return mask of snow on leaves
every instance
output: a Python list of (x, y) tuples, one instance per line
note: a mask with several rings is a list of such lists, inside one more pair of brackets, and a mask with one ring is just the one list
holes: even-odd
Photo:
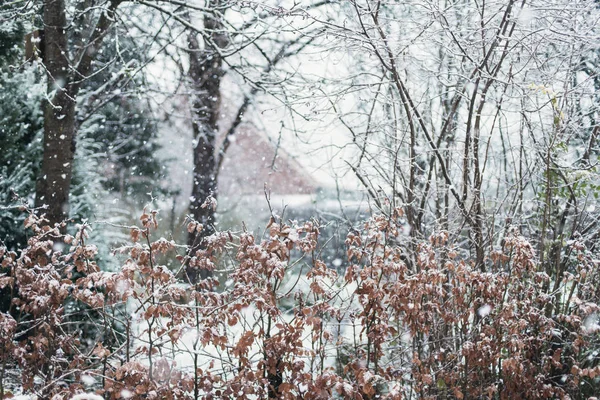
[[(539, 267), (534, 249), (523, 236), (507, 236), (503, 249), (488, 253), (488, 272), (481, 272), (470, 260), (461, 258), (444, 231), (414, 246), (414, 257), (407, 257), (401, 242), (401, 209), (390, 217), (376, 216), (346, 236), (348, 269), (341, 276), (320, 257), (320, 228), (314, 220), (298, 225), (272, 218), (262, 240), (245, 231), (238, 235), (217, 233), (207, 238), (205, 247), (184, 256), (174, 254), (182, 247), (170, 240), (153, 238), (157, 212), (143, 212), (140, 227), (131, 228), (133, 243), (118, 250), (128, 256), (119, 272), (101, 272), (94, 261), (97, 251), (88, 241), (88, 225), (80, 225), (75, 236), (63, 235), (32, 213), (25, 221), (33, 233), (26, 248), (14, 253), (0, 247), (0, 287), (15, 292), (9, 313), (0, 313), (0, 362), (5, 366), (19, 365), (24, 390), (49, 398), (68, 398), (90, 392), (109, 399), (273, 398), (290, 399), (366, 399), (499, 397), (516, 398), (526, 393), (533, 398), (576, 396), (582, 382), (595, 382), (600, 376), (592, 346), (598, 312), (596, 262), (581, 243), (571, 243), (577, 266), (557, 284), (563, 296), (559, 301), (549, 290), (554, 284)], [(216, 275), (193, 286), (180, 284), (179, 274), (187, 267), (227, 272), (227, 284), (222, 287)], [(172, 270), (159, 263), (170, 256), (182, 263)], [(83, 325), (77, 315), (84, 315), (93, 325)], [(187, 230), (203, 229), (193, 220)]]

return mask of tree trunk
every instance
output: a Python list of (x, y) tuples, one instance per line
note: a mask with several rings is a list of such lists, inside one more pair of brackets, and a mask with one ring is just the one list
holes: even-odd
[(88, 39), (75, 57), (77, 64), (72, 66), (69, 60), (66, 9), (65, 0), (45, 0), (44, 5), (43, 18), (45, 29), (44, 63), (47, 71), (47, 82), (48, 100), (44, 107), (44, 136), (42, 168), (36, 184), (36, 207), (46, 206), (45, 214), (51, 225), (66, 220), (69, 214), (69, 191), (71, 182), (75, 150), (76, 112), (76, 99), (82, 83), (91, 70), (92, 62), (114, 18), (114, 12), (122, 0), (112, 0), (102, 12)]
[[(221, 81), (224, 74), (222, 57), (214, 47), (225, 48), (229, 43), (228, 37), (224, 34), (222, 21), (216, 16), (212, 14), (206, 14), (204, 18), (204, 27), (210, 34), (210, 42), (205, 41), (203, 50), (201, 49), (195, 32), (191, 32), (188, 36), (188, 49), (190, 60), (189, 76), (193, 92), (192, 111), (192, 122), (195, 145), (193, 152), (193, 159), (194, 163), (192, 196), (189, 209), (190, 213), (194, 219), (202, 224), (204, 228), (201, 232), (189, 233), (188, 242), (192, 253), (203, 247), (203, 238), (214, 233), (215, 211), (212, 205), (201, 207), (209, 196), (216, 199), (218, 194), (217, 180), (218, 176), (218, 157), (216, 153), (218, 134), (221, 93), (220, 88)], [(186, 272), (188, 281), (194, 283), (211, 275), (210, 271), (187, 268)], [(221, 9), (223, 0), (215, 0), (210, 2), (210, 6), (215, 9)]]
[(72, 174), (72, 168), (75, 149), (74, 135), (75, 109), (75, 99), (70, 86), (66, 28), (66, 10), (64, 0), (47, 0), (44, 5), (43, 17), (45, 28), (45, 49), (44, 60), (47, 71), (48, 79), (47, 87), (48, 93), (56, 92), (45, 105), (44, 116), (44, 131), (43, 158), (41, 172), (37, 181), (35, 206), (40, 207), (46, 204), (45, 214), (51, 225), (63, 221), (68, 217), (69, 191)]
[[(44, 212), (51, 225), (66, 220), (69, 212), (69, 191), (72, 175), (72, 167), (75, 150), (74, 123), (75, 115), (75, 104), (64, 95), (54, 98), (54, 104), (46, 104), (44, 114), (44, 143), (41, 173), (37, 181), (36, 192), (36, 207), (47, 206)], [(61, 101), (57, 101), (58, 97), (62, 97)]]

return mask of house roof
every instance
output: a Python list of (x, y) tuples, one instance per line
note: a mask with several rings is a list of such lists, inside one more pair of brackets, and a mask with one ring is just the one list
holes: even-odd
[(227, 151), (219, 176), (219, 195), (229, 196), (242, 195), (259, 195), (263, 193), (265, 182), (273, 193), (281, 195), (311, 194), (315, 192), (318, 185), (316, 181), (290, 156), (283, 149), (272, 143), (253, 126), (249, 124), (242, 124), (237, 130)]

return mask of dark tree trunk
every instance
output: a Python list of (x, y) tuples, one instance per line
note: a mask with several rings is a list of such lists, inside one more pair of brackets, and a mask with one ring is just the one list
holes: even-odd
[(82, 83), (91, 70), (92, 61), (100, 45), (114, 18), (114, 11), (122, 0), (112, 0), (100, 16), (85, 45), (80, 48), (75, 58), (76, 64), (72, 65), (69, 60), (66, 9), (65, 0), (45, 0), (43, 16), (44, 26), (44, 52), (43, 59), (47, 73), (47, 89), (49, 99), (44, 106), (44, 135), (42, 169), (36, 183), (36, 207), (47, 206), (41, 213), (45, 213), (51, 225), (67, 220), (69, 212), (69, 191), (71, 182), (75, 150), (76, 120), (76, 99)]
[[(221, 96), (220, 89), (221, 80), (224, 74), (222, 57), (214, 47), (221, 49), (225, 48), (229, 43), (228, 37), (224, 34), (222, 21), (216, 16), (212, 14), (207, 14), (204, 18), (204, 27), (210, 34), (210, 42), (205, 40), (204, 48), (201, 48), (195, 32), (191, 32), (188, 36), (188, 49), (190, 60), (189, 76), (193, 92), (192, 108), (191, 112), (194, 140), (193, 159), (194, 163), (192, 197), (189, 210), (192, 217), (203, 225), (204, 229), (200, 232), (189, 233), (188, 244), (193, 253), (203, 246), (203, 238), (214, 233), (215, 211), (211, 205), (202, 207), (208, 197), (217, 198), (218, 156), (216, 152), (218, 136), (220, 105)], [(211, 275), (210, 271), (186, 268), (187, 279), (191, 283), (197, 283), (199, 278), (203, 279)], [(209, 5), (214, 9), (220, 10), (223, 0), (212, 0)]]
[(45, 28), (45, 49), (44, 60), (48, 75), (47, 91), (57, 93), (45, 104), (44, 117), (44, 137), (42, 169), (37, 181), (36, 192), (36, 208), (45, 204), (47, 208), (43, 211), (51, 224), (65, 220), (68, 216), (69, 189), (72, 175), (72, 168), (75, 146), (74, 139), (75, 99), (70, 92), (69, 65), (67, 46), (66, 23), (66, 10), (64, 0), (47, 0), (44, 5), (43, 17)]
[(46, 204), (46, 209), (42, 211), (51, 224), (57, 223), (67, 219), (69, 211), (69, 191), (72, 175), (72, 167), (75, 150), (74, 123), (75, 115), (75, 103), (64, 94), (54, 98), (54, 104), (46, 104), (44, 112), (44, 143), (41, 173), (37, 180), (36, 193), (36, 208)]

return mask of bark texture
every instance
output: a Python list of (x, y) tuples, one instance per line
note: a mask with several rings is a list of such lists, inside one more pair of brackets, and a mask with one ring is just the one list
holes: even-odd
[(36, 208), (46, 204), (45, 215), (52, 225), (65, 219), (68, 215), (68, 208), (69, 190), (72, 174), (72, 167), (75, 148), (74, 128), (75, 114), (75, 99), (71, 93), (69, 73), (68, 45), (66, 31), (66, 8), (64, 0), (47, 0), (44, 5), (43, 19), (45, 26), (45, 48), (44, 59), (48, 77), (47, 87), (48, 93), (53, 94), (44, 106), (44, 134), (43, 157), (41, 173), (37, 180), (36, 193)]
[(51, 225), (66, 220), (69, 214), (69, 191), (72, 177), (74, 156), (76, 147), (76, 108), (77, 96), (82, 85), (92, 68), (92, 62), (109, 28), (114, 20), (113, 15), (121, 0), (114, 0), (103, 10), (89, 36), (74, 53), (74, 61), (70, 61), (69, 40), (67, 30), (66, 4), (64, 0), (45, 0), (43, 15), (45, 38), (44, 55), (43, 59), (47, 73), (47, 82), (48, 100), (44, 106), (44, 135), (42, 169), (37, 181), (35, 207), (45, 206), (43, 212)]
[[(223, 29), (223, 24), (217, 12), (222, 8), (223, 0), (215, 0), (210, 2), (210, 8), (217, 11), (213, 13), (207, 13), (204, 17), (204, 27), (207, 34), (204, 38), (204, 47), (200, 46), (196, 32), (190, 32), (188, 36), (188, 49), (190, 61), (189, 76), (193, 92), (192, 109), (192, 123), (194, 138), (193, 160), (194, 164), (192, 196), (189, 209), (191, 216), (205, 227), (201, 232), (191, 233), (187, 239), (192, 253), (203, 247), (203, 238), (214, 233), (215, 211), (212, 206), (202, 206), (206, 200), (210, 196), (216, 199), (218, 195), (217, 179), (218, 175), (218, 157), (216, 153), (219, 124), (220, 103), (221, 99), (220, 86), (224, 74), (222, 57), (219, 50), (228, 46), (229, 40)], [(189, 283), (195, 283), (199, 280), (210, 276), (210, 271), (187, 268), (186, 272)]]

